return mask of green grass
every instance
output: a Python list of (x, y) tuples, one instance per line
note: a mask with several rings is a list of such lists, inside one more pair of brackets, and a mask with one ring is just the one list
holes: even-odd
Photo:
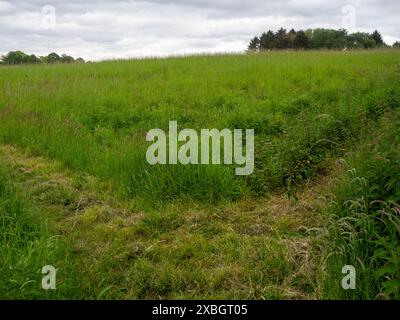
[[(90, 297), (90, 291), (85, 287), (88, 283), (83, 282), (85, 278), (75, 259), (68, 240), (61, 236), (53, 233), (49, 228), (49, 223), (40, 219), (40, 212), (22, 197), (14, 185), (5, 165), (0, 162), (0, 294), (0, 299), (49, 299)], [(44, 274), (40, 273), (45, 265), (57, 265), (56, 277), (58, 290), (43, 290), (41, 285)]]
[[(58, 287), (56, 297), (72, 297), (120, 299), (125, 298), (267, 298), (312, 297), (314, 274), (306, 251), (309, 241), (307, 234), (296, 232), (300, 225), (310, 219), (310, 224), (316, 217), (306, 211), (302, 217), (288, 215), (287, 211), (293, 209), (290, 201), (277, 197), (269, 203), (243, 202), (211, 207), (193, 202), (175, 202), (164, 206), (163, 210), (148, 210), (144, 212), (136, 212), (126, 204), (111, 198), (97, 179), (61, 169), (58, 163), (31, 156), (10, 147), (2, 147), (0, 152), (10, 165), (7, 169), (15, 173), (13, 180), (29, 197), (31, 205), (37, 207), (38, 217), (45, 218), (52, 228), (69, 239), (67, 248), (70, 253), (67, 260), (75, 267), (71, 270), (73, 279), (69, 273), (60, 273), (58, 280), (71, 285), (76, 281), (80, 284), (72, 289), (68, 286)], [(50, 250), (56, 258), (52, 260), (56, 267), (64, 271), (62, 256)], [(22, 295), (17, 292), (16, 297), (38, 297), (30, 294)], [(46, 297), (46, 293), (39, 290), (35, 293), (40, 297)], [(280, 207), (278, 213), (274, 206)]]
[[(390, 89), (398, 96), (398, 51), (344, 53), (324, 52), (302, 53), (277, 53), (242, 56), (215, 56), (106, 62), (82, 65), (33, 66), (2, 69), (0, 83), (3, 93), (0, 99), (1, 121), (0, 138), (3, 142), (15, 144), (63, 162), (67, 167), (94, 175), (114, 182), (125, 197), (143, 199), (152, 203), (186, 196), (208, 202), (236, 199), (250, 192), (266, 194), (277, 188), (295, 184), (312, 175), (326, 154), (350, 137), (355, 136), (367, 111), (373, 116), (379, 111), (370, 109), (370, 103)], [(258, 137), (256, 145), (257, 168), (253, 176), (247, 179), (234, 177), (234, 167), (216, 166), (149, 166), (143, 154), (149, 145), (144, 138), (147, 131), (153, 128), (167, 128), (169, 120), (177, 120), (180, 128), (254, 128)]]
[[(328, 210), (334, 215), (329, 228), (328, 238), (329, 252), (326, 263), (328, 268), (326, 277), (327, 297), (361, 299), (386, 299), (391, 298), (400, 299), (400, 247), (399, 242), (400, 228), (400, 113), (395, 114), (391, 113), (380, 119), (380, 124), (371, 134), (366, 132), (366, 140), (347, 161), (348, 174), (343, 177), (336, 190), (334, 201)], [(345, 264), (353, 264), (356, 268), (358, 290), (343, 291), (337, 281), (337, 271)]]
[[(23, 245), (14, 248), (4, 235), (6, 261), (10, 266), (29, 255), (22, 273), (8, 268), (0, 278), (4, 297), (140, 298), (354, 298), (399, 297), (398, 222), (396, 212), (399, 202), (397, 118), (400, 104), (400, 52), (396, 50), (341, 52), (279, 52), (243, 55), (226, 55), (102, 62), (89, 64), (0, 67), (0, 144), (11, 144), (23, 153), (6, 149), (5, 158), (13, 175), (2, 174), (3, 227), (22, 238)], [(146, 161), (146, 131), (155, 128), (167, 129), (171, 120), (177, 120), (179, 128), (255, 129), (255, 172), (247, 177), (234, 176), (234, 166), (177, 165), (151, 166)], [(41, 265), (47, 264), (42, 257), (53, 257), (61, 262), (65, 287), (57, 292), (43, 293), (38, 289)], [(355, 264), (359, 273), (359, 291), (345, 291), (340, 288), (341, 269), (344, 264)], [(334, 170), (332, 163), (343, 157), (356, 172), (352, 178)], [(321, 178), (336, 176), (342, 181), (336, 186), (328, 185), (314, 186)], [(319, 204), (318, 198), (334, 192), (335, 205)]]

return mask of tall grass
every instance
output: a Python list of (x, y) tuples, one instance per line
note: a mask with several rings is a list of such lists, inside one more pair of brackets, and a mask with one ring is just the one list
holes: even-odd
[[(215, 204), (243, 198), (249, 207), (254, 199), (282, 190), (294, 196), (304, 182), (327, 172), (329, 159), (345, 157), (351, 169), (335, 191), (334, 203), (326, 211), (328, 236), (324, 239), (326, 271), (323, 275), (323, 298), (399, 298), (399, 238), (400, 168), (399, 161), (400, 51), (383, 51), (353, 52), (299, 52), (116, 61), (89, 64), (6, 67), (0, 69), (0, 143), (9, 143), (38, 155), (57, 160), (79, 176), (88, 174), (113, 184), (109, 189), (132, 208), (131, 199), (145, 212), (144, 217), (124, 228), (124, 218), (115, 225), (96, 221), (77, 231), (93, 244), (106, 234), (107, 247), (117, 250), (100, 258), (89, 281), (66, 239), (53, 235), (51, 222), (41, 221), (39, 209), (19, 192), (4, 167), (0, 167), (1, 258), (0, 297), (11, 298), (90, 298), (100, 282), (109, 285), (99, 296), (144, 298), (167, 297), (281, 297), (280, 285), (293, 285), (309, 294), (318, 290), (313, 271), (293, 277), (300, 263), (308, 264), (308, 251), (305, 258), (291, 256), (284, 243), (286, 236), (298, 233), (285, 227), (285, 222), (270, 212), (240, 209), (233, 218)], [(177, 120), (179, 128), (255, 129), (255, 172), (247, 177), (234, 176), (234, 166), (186, 166), (180, 165), (150, 166), (146, 160), (146, 131), (155, 128), (167, 129), (170, 120)], [(54, 263), (59, 271), (57, 292), (44, 292), (40, 287), (41, 267)], [(342, 266), (352, 264), (357, 270), (357, 290), (343, 290), (340, 286)], [(182, 213), (184, 203), (192, 207), (191, 218)], [(292, 245), (308, 247), (301, 235)], [(268, 227), (259, 225), (270, 213), (274, 219), (268, 220)], [(96, 208), (88, 208), (89, 214), (96, 216)], [(211, 211), (197, 212), (198, 205)], [(85, 219), (84, 211), (77, 219)], [(349, 150), (356, 150), (350, 158)]]
[[(364, 144), (348, 162), (349, 169), (348, 174), (338, 187), (335, 193), (336, 197), (329, 211), (333, 215), (329, 226), (328, 241), (327, 269), (325, 287), (325, 296), (331, 298), (378, 299), (400, 298), (400, 112), (388, 114), (378, 122), (382, 125), (375, 129), (373, 136), (368, 136)], [(356, 290), (343, 290), (340, 285), (341, 269), (345, 265), (354, 265), (356, 269)]]
[[(370, 109), (370, 101), (364, 101), (366, 96), (372, 99), (389, 89), (398, 94), (398, 52), (394, 51), (367, 52), (315, 52), (269, 53), (257, 55), (210, 56), (106, 62), (82, 65), (26, 66), (15, 68), (2, 68), (0, 74), (0, 87), (2, 91), (0, 98), (0, 141), (28, 148), (32, 151), (61, 161), (65, 166), (109, 180), (117, 186), (124, 197), (139, 198), (150, 203), (185, 197), (212, 203), (222, 200), (232, 200), (250, 193), (263, 195), (279, 188), (293, 189), (302, 181), (321, 171), (321, 164), (328, 155), (340, 151), (345, 143), (356, 137), (363, 120), (358, 117), (367, 108), (372, 118), (381, 111)], [(234, 166), (216, 166), (209, 168), (198, 166), (149, 166), (145, 158), (145, 133), (152, 128), (167, 128), (170, 120), (177, 120), (179, 128), (254, 128), (256, 133), (256, 172), (249, 178), (234, 177)]]
[[(47, 222), (40, 220), (40, 214), (21, 197), (12, 182), (4, 165), (0, 162), (0, 287), (0, 299), (43, 299), (91, 297), (88, 289), (90, 285), (85, 279), (77, 265), (67, 240), (54, 234), (49, 230)], [(57, 290), (44, 290), (41, 284), (44, 274), (40, 273), (45, 265), (52, 265), (57, 268), (56, 279)]]

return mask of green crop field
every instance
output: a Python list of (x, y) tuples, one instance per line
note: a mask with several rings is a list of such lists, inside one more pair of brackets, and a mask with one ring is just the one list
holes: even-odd
[[(400, 50), (280, 52), (238, 55), (219, 55), (112, 61), (92, 63), (0, 67), (0, 298), (155, 299), (233, 298), (248, 299), (359, 299), (400, 298)], [(179, 129), (255, 129), (255, 166), (252, 175), (235, 176), (235, 165), (150, 165), (146, 160), (146, 133), (155, 127), (168, 131), (169, 121), (177, 121)], [(57, 290), (43, 291), (41, 268), (47, 264), (57, 267)], [(341, 284), (344, 265), (353, 265), (357, 271), (357, 290), (343, 290)]]

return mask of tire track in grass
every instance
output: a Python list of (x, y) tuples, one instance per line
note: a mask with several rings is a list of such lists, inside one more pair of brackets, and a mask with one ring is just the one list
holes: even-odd
[(266, 199), (244, 199), (238, 202), (208, 208), (197, 203), (168, 203), (162, 212), (138, 212), (132, 203), (113, 198), (112, 187), (94, 177), (66, 170), (60, 163), (29, 154), (9, 145), (0, 145), (0, 156), (5, 159), (14, 174), (15, 181), (42, 210), (42, 214), (52, 222), (58, 232), (71, 239), (75, 253), (100, 298), (272, 298), (311, 299), (316, 297), (316, 279), (318, 271), (312, 252), (312, 244), (315, 234), (307, 231), (319, 227), (323, 222), (319, 213), (324, 203), (319, 197), (323, 189), (334, 181), (329, 176), (305, 185), (296, 202), (281, 193)]

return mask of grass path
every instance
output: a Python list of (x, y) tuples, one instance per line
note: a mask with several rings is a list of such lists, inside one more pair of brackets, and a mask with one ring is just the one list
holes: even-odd
[(55, 233), (64, 235), (71, 240), (74, 256), (85, 270), (93, 294), (89, 298), (287, 298), (317, 298), (319, 290), (318, 273), (318, 263), (313, 252), (315, 239), (323, 222), (320, 212), (324, 202), (320, 196), (335, 180), (326, 177), (315, 183), (307, 183), (297, 200), (290, 199), (285, 195), (275, 195), (267, 199), (245, 199), (236, 203), (214, 207), (205, 207), (193, 202), (179, 202), (167, 204), (163, 210), (148, 210), (144, 212), (137, 210), (134, 204), (112, 197), (112, 187), (93, 177), (67, 170), (57, 162), (29, 154), (9, 145), (0, 145), (0, 156), (5, 160), (12, 172), (14, 181), (27, 198), (38, 206), (44, 218), (48, 219)]

